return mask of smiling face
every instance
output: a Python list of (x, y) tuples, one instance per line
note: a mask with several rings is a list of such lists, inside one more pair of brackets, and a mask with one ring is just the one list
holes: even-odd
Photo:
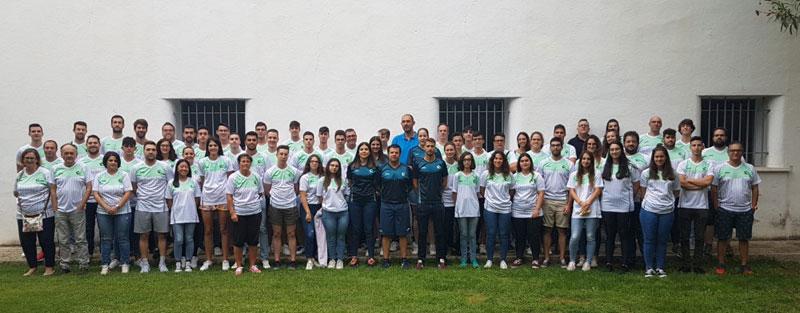
[(30, 170), (34, 170), (38, 168), (40, 165), (40, 163), (37, 152), (29, 152), (27, 153), (26, 153), (21, 156), (23, 165), (24, 165), (26, 169)]
[(653, 155), (653, 161), (657, 167), (663, 167), (666, 161), (666, 154), (661, 150), (656, 150)]
[(586, 169), (591, 169), (593, 165), (592, 166), (593, 159), (592, 161), (592, 156), (589, 154), (585, 153), (581, 155), (580, 166)]
[(87, 133), (87, 129), (86, 126), (82, 125), (75, 125), (73, 130), (74, 136), (76, 141), (82, 141), (84, 140)]
[(493, 164), (496, 169), (500, 169), (502, 167), (504, 158), (502, 153), (496, 153), (493, 158), (492, 160)]
[(537, 151), (542, 149), (544, 142), (542, 137), (540, 134), (536, 133), (531, 136), (531, 148), (537, 150)]
[(245, 143), (247, 150), (254, 151), (256, 151), (258, 142), (258, 138), (257, 135), (248, 135), (250, 136), (246, 136)]
[(333, 174), (338, 174), (340, 169), (340, 164), (338, 160), (336, 159), (331, 159), (328, 164), (327, 169), (328, 173)]
[(363, 144), (358, 147), (358, 154), (361, 159), (365, 160), (369, 158), (371, 154), (370, 147), (367, 145), (363, 145)]
[(106, 161), (106, 162), (105, 166), (107, 170), (112, 171), (116, 171), (119, 167), (119, 159), (115, 156), (110, 156)]
[(190, 171), (190, 167), (188, 163), (186, 162), (182, 162), (178, 165), (177, 170), (177, 171), (180, 176), (181, 177), (185, 177), (189, 175)]
[(188, 164), (193, 164), (194, 158), (195, 158), (195, 154), (194, 149), (190, 147), (187, 147), (183, 149), (182, 154), (182, 158), (188, 161), (190, 163)]
[(168, 124), (163, 126), (162, 127), (162, 137), (169, 140), (170, 142), (174, 140), (175, 138), (175, 130), (173, 126)]

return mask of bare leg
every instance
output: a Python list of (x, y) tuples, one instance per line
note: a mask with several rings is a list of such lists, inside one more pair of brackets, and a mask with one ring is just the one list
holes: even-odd
[(272, 225), (273, 231), (273, 236), (272, 247), (274, 259), (277, 262), (281, 261), (280, 260), (280, 255), (282, 247), (282, 225)]
[(385, 237), (382, 237), (382, 250), (384, 259), (388, 260), (389, 258), (390, 249), (389, 251), (391, 241), (391, 237), (387, 236), (383, 236)]
[(560, 260), (565, 260), (565, 255), (567, 248), (566, 249), (567, 243), (567, 237), (565, 232), (565, 228), (559, 228), (561, 227), (557, 228), (558, 233), (559, 249)]
[(229, 256), (229, 251), (231, 243), (229, 234), (227, 226), (230, 218), (229, 212), (225, 211), (219, 211), (219, 221), (221, 238), (222, 244), (221, 242), (222, 248), (222, 257), (223, 261), (228, 260)]
[(235, 262), (235, 266), (238, 268), (239, 267), (243, 267), (243, 258), (242, 256), (243, 248), (236, 246), (234, 246), (233, 249)]
[(725, 258), (726, 250), (728, 246), (729, 242), (728, 240), (718, 240), (717, 248), (718, 256), (718, 264), (725, 264)]
[(401, 253), (401, 257), (404, 259), (407, 259), (407, 255), (408, 251), (407, 252), (408, 245), (408, 241), (407, 237), (403, 236), (402, 235), (399, 239), (400, 249)]
[(544, 255), (544, 259), (542, 260), (549, 261), (550, 257), (550, 249), (549, 249), (552, 243), (552, 236), (550, 235), (552, 232), (552, 228), (546, 227), (544, 227), (544, 234), (542, 239), (543, 243), (543, 247), (542, 251)]
[(741, 258), (741, 265), (748, 265), (749, 247), (749, 241), (747, 240), (739, 240), (739, 250)]
[(203, 224), (204, 228), (204, 249), (206, 257), (206, 261), (212, 261), (213, 249), (213, 211), (202, 211)]
[(248, 253), (250, 266), (255, 266), (256, 264), (256, 259), (258, 255), (258, 246), (256, 245), (248, 245)]
[(149, 258), (149, 240), (150, 232), (146, 232), (141, 234), (140, 233), (140, 237), (139, 244), (141, 256), (140, 260), (145, 260), (146, 262)]
[(297, 225), (293, 225), (287, 225), (287, 236), (289, 240), (288, 245), (289, 245), (290, 255), (290, 259), (292, 262), (296, 261), (297, 240), (296, 233), (296, 229)]

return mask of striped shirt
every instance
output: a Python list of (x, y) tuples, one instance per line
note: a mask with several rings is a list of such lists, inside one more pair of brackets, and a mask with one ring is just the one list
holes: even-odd
[(726, 162), (716, 167), (713, 172), (714, 178), (713, 185), (718, 187), (719, 206), (727, 210), (737, 212), (746, 212), (752, 209), (752, 186), (758, 185), (761, 181), (760, 177), (754, 167), (750, 164), (742, 162), (739, 166), (735, 167)]
[(454, 189), (453, 190), (457, 195), (455, 206), (455, 218), (472, 217), (480, 217), (478, 194), (479, 190), (479, 174), (472, 172), (468, 175), (463, 172), (459, 172), (452, 176)]
[(471, 152), (473, 156), (475, 164), (475, 169), (472, 171), (480, 175), (487, 170), (489, 153), (485, 151), (479, 156), (473, 152)]
[(481, 175), (480, 186), (484, 188), (484, 195), (486, 199), (485, 204), (485, 209), (491, 212), (502, 214), (506, 214), (511, 213), (512, 206), (511, 197), (509, 191), (514, 188), (514, 180), (512, 179), (512, 175), (505, 176), (501, 173), (496, 173), (492, 175), (487, 171)]
[(568, 192), (567, 184), (569, 177), (574, 165), (570, 160), (564, 157), (557, 161), (552, 158), (552, 156), (545, 159), (536, 167), (536, 171), (540, 173), (544, 179), (545, 183), (545, 199), (556, 200), (566, 200)]
[(51, 162), (49, 160), (48, 162), (46, 158), (42, 158), (41, 161), (41, 166), (48, 170), (52, 173), (54, 166), (58, 165), (63, 163), (63, 158), (62, 160), (59, 156), (58, 158)]
[(728, 150), (727, 145), (723, 150), (719, 150), (712, 146), (712, 147), (705, 148), (702, 152), (703, 159), (709, 161), (716, 167), (716, 166), (729, 161)]
[[(601, 207), (602, 211), (606, 212), (625, 213), (634, 211), (633, 187), (634, 183), (639, 183), (640, 179), (639, 170), (633, 166), (628, 165), (628, 176), (621, 179), (617, 178), (619, 170), (619, 164), (613, 164), (611, 172), (611, 180), (604, 180), (604, 185), (601, 203)], [(602, 170), (599, 174), (602, 175)]]
[(675, 169), (678, 167), (679, 163), (687, 158), (687, 156), (692, 156), (689, 154), (687, 154), (685, 150), (676, 147), (671, 150), (667, 149), (670, 160), (671, 166)]
[(138, 198), (137, 211), (148, 212), (167, 212), (165, 197), (167, 186), (173, 179), (173, 172), (169, 167), (166, 162), (161, 161), (157, 161), (150, 167), (144, 162), (137, 164), (131, 171), (131, 182), (136, 183), (137, 187), (136, 193)]
[(264, 187), (261, 183), (261, 177), (251, 172), (247, 177), (238, 171), (230, 175), (227, 180), (225, 189), (227, 194), (232, 196), (235, 214), (245, 216), (259, 214), (262, 210), (260, 201), (264, 192)]
[[(86, 168), (89, 173), (90, 181), (93, 181), (96, 176), (100, 173), (106, 170), (102, 163), (103, 157), (102, 153), (93, 159), (88, 156), (84, 156), (83, 158), (79, 159), (78, 163), (82, 163)], [(96, 203), (95, 199), (91, 194), (87, 203)]]
[(645, 154), (649, 155), (657, 145), (663, 143), (663, 135), (651, 136), (647, 133), (639, 134), (639, 152)]
[(86, 185), (93, 182), (86, 167), (82, 164), (78, 163), (74, 163), (70, 168), (62, 164), (56, 165), (52, 171), (53, 177), (56, 187), (56, 191), (58, 203), (58, 211), (66, 213), (74, 212), (77, 208), (86, 192)]
[(204, 178), (202, 188), (201, 205), (205, 206), (214, 205), (223, 205), (227, 203), (225, 187), (229, 173), (233, 172), (233, 168), (228, 158), (223, 157), (219, 157), (215, 160), (205, 157), (200, 160), (198, 165), (199, 171), (199, 175)]
[(646, 188), (646, 193), (642, 203), (642, 208), (650, 212), (658, 214), (666, 214), (674, 211), (675, 198), (673, 191), (680, 191), (680, 183), (677, 174), (674, 180), (663, 180), (661, 171), (658, 174), (658, 179), (650, 179), (649, 174), (650, 170), (647, 169), (641, 173), (640, 183), (642, 188)]
[(123, 137), (118, 138), (120, 139), (115, 139), (111, 136), (106, 136), (101, 141), (100, 150), (100, 154), (103, 155), (108, 152), (113, 151), (117, 153), (121, 156), (123, 154), (122, 149), (122, 143)]
[[(593, 189), (590, 189), (591, 185), (588, 173), (584, 174), (579, 185), (578, 182), (577, 171), (570, 175), (567, 187), (575, 190), (576, 193), (581, 201), (587, 201), (594, 191), (599, 188), (603, 189), (603, 180), (600, 173), (596, 171), (595, 173)], [(589, 213), (585, 215), (579, 215), (582, 208), (577, 201), (573, 201), (572, 218), (601, 218), (602, 214), (601, 203), (600, 199), (595, 199), (590, 206)]]
[[(704, 160), (696, 164), (692, 159), (686, 159), (679, 164), (676, 171), (679, 175), (684, 175), (685, 178), (690, 179), (701, 179), (709, 175), (714, 175), (713, 170), (713, 166), (711, 162)], [(680, 196), (678, 208), (697, 209), (708, 209), (708, 188), (704, 188), (700, 190), (689, 190), (681, 188)]]
[(186, 181), (180, 182), (178, 187), (174, 186), (172, 181), (170, 181), (164, 198), (172, 200), (172, 207), (170, 211), (170, 224), (193, 223), (198, 223), (199, 220), (197, 212), (196, 199), (201, 197), (201, 190), (199, 184), (193, 179), (189, 178)]
[[(125, 192), (132, 191), (132, 186), (129, 173), (118, 171), (113, 175), (110, 175), (107, 171), (99, 174), (95, 177), (92, 184), (93, 192), (98, 192), (101, 198), (105, 201), (107, 205), (112, 206), (117, 205), (121, 200), (125, 193)], [(126, 201), (126, 203), (119, 208), (116, 214), (121, 214), (130, 213), (130, 201)], [(107, 215), (108, 213), (102, 207), (98, 207), (97, 213)]]
[[(514, 183), (513, 188), (515, 192), (512, 205), (512, 217), (517, 218), (531, 218), (539, 197), (539, 192), (545, 190), (545, 185), (544, 180), (540, 174), (534, 171), (526, 175), (521, 172), (517, 172), (513, 176)], [(543, 210), (540, 209), (539, 216), (543, 216)]]
[(51, 172), (44, 168), (39, 167), (35, 172), (29, 175), (24, 169), (18, 173), (15, 180), (14, 191), (18, 193), (17, 219), (22, 219), (22, 214), (32, 215), (44, 213), (44, 218), (55, 216), (53, 210), (46, 209), (51, 207), (49, 199), (50, 185), (54, 184)]

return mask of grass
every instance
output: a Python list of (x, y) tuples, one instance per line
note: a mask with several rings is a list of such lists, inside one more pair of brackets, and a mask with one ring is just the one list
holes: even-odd
[(424, 271), (403, 270), (395, 263), (390, 270), (360, 268), (340, 270), (316, 269), (312, 271), (266, 270), (260, 275), (248, 273), (236, 278), (232, 271), (222, 272), (218, 268), (207, 272), (138, 274), (138, 269), (122, 276), (118, 269), (104, 277), (99, 275), (99, 266), (92, 264), (90, 276), (71, 275), (51, 277), (22, 277), (27, 267), (22, 264), (0, 264), (0, 312), (96, 312), (100, 311), (133, 312), (196, 312), (221, 311), (300, 312), (319, 311), (330, 312), (377, 311), (400, 312), (438, 311), (483, 312), (557, 311), (562, 312), (645, 312), (658, 311), (681, 312), (800, 312), (800, 264), (769, 259), (757, 259), (751, 262), (757, 274), (753, 276), (740, 275), (737, 268), (723, 276), (713, 275), (678, 274), (672, 267), (668, 278), (644, 278), (640, 271), (621, 275), (600, 270), (568, 272), (557, 267), (538, 270), (527, 268), (508, 270), (461, 269), (456, 264), (445, 271), (438, 270), (432, 262)]

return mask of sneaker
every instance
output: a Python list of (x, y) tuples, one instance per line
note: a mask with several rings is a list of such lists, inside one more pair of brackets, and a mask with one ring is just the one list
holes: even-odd
[(538, 260), (533, 260), (531, 263), (531, 268), (534, 269), (540, 269), (541, 267), (540, 262), (539, 264)]
[(412, 242), (411, 247), (412, 251), (412, 255), (418, 255), (418, 246), (416, 242)]
[(591, 260), (590, 264), (592, 268), (594, 268), (598, 267), (598, 263), (597, 258), (595, 255)]
[(617, 272), (621, 275), (623, 275), (629, 272), (630, 269), (629, 268), (627, 265), (621, 265), (619, 271)]
[(37, 254), (37, 260), (38, 262), (42, 262), (44, 259), (44, 253), (45, 252), (41, 251)]
[(290, 255), (290, 251), (288, 245), (286, 244), (284, 244), (282, 249), (282, 253), (284, 256), (288, 256)]
[(230, 264), (228, 260), (224, 260), (222, 261), (222, 265), (221, 267), (223, 271), (226, 271), (230, 269)]
[(116, 267), (120, 265), (120, 264), (119, 260), (113, 258), (108, 266), (110, 270), (112, 270), (116, 268)]
[(162, 272), (168, 272), (169, 270), (165, 262), (159, 262), (159, 271)]
[(586, 261), (585, 257), (580, 257), (578, 262), (576, 264), (577, 267), (582, 267), (583, 265)]
[(312, 260), (308, 260), (306, 265), (305, 270), (312, 270), (313, 268), (313, 262)]
[(667, 273), (662, 269), (656, 269), (655, 273), (661, 278), (663, 278), (667, 277)]
[(191, 265), (187, 263), (185, 267), (184, 268), (184, 272), (191, 272), (193, 271), (191, 266), (189, 266)]
[(695, 274), (697, 274), (702, 275), (706, 273), (706, 271), (700, 267), (694, 267), (693, 270)]
[(591, 262), (585, 262), (583, 266), (582, 267), (582, 271), (589, 271), (591, 268)]
[(475, 268), (479, 268), (479, 264), (477, 260), (478, 259), (473, 258), (472, 261), (472, 267)]
[(487, 252), (486, 253), (486, 248), (485, 244), (480, 244), (479, 249), (480, 254), (484, 254), (484, 256)]
[(401, 265), (402, 268), (406, 270), (410, 269), (410, 265), (407, 259), (403, 259)]
[(313, 263), (314, 267), (316, 267), (321, 268), (319, 267), (324, 267), (324, 265), (322, 265), (315, 259), (313, 259)]
[(740, 272), (743, 274), (750, 275), (754, 275), (754, 273), (749, 265), (742, 265), (740, 268)]
[(72, 270), (68, 267), (62, 267), (58, 273), (56, 274), (59, 275), (65, 275), (70, 273), (71, 271)]
[(204, 261), (201, 267), (200, 266), (200, 271), (205, 271), (209, 269), (213, 264), (211, 261)]
[(235, 275), (242, 275), (243, 273), (243, 268), (241, 267), (237, 267), (235, 270)]
[(103, 265), (102, 264), (101, 269), (100, 275), (107, 275), (109, 271), (109, 266), (107, 265)]
[(340, 270), (344, 268), (344, 265), (343, 260), (337, 260), (336, 263), (335, 268), (338, 270)]
[(125, 264), (121, 265), (121, 271), (123, 274), (127, 274), (129, 271), (129, 266), (128, 264)]
[(560, 264), (561, 268), (567, 268), (568, 265), (567, 264), (566, 260), (562, 259), (561, 261), (560, 259)]
[(358, 259), (354, 257), (354, 258), (351, 259), (349, 263), (349, 267), (353, 268), (357, 268), (358, 266)]
[(431, 244), (429, 247), (429, 251), (430, 255), (435, 255), (436, 253), (436, 248), (434, 244)]
[(381, 244), (381, 240), (379, 239), (377, 240), (376, 240), (373, 246), (375, 249), (379, 249)]
[(289, 266), (288, 264), (288, 268), (289, 270), (293, 270), (297, 269), (297, 266), (295, 261), (290, 261)]
[(141, 268), (140, 273), (149, 273), (150, 269), (150, 266), (148, 261), (144, 260), (142, 260), (141, 264), (140, 262)]
[(508, 269), (508, 266), (505, 260), (501, 260), (500, 265), (500, 269), (504, 270)]
[(543, 260), (543, 261), (541, 265), (541, 267), (545, 268), (549, 267), (550, 263), (551, 262), (547, 259)]
[(396, 241), (392, 241), (390, 245), (390, 251), (393, 252), (397, 251), (399, 247), (399, 243)]
[[(249, 268), (250, 272), (257, 274), (261, 273), (261, 270), (255, 265), (253, 265)], [(240, 267), (236, 269), (242, 268)]]
[(331, 259), (326, 267), (330, 269), (334, 269), (336, 265), (336, 260)]
[(389, 260), (384, 260), (384, 261), (381, 267), (384, 269), (386, 269), (390, 268), (391, 265)]
[(703, 250), (703, 252), (705, 255), (712, 256), (712, 250), (713, 252), (712, 245), (713, 244), (705, 244)]
[(367, 266), (370, 268), (374, 268), (376, 264), (376, 262), (374, 258), (369, 258), (367, 262)]
[(484, 266), (485, 269), (490, 269), (493, 265), (493, 264), (492, 260), (487, 260)]
[(302, 255), (305, 251), (305, 250), (304, 246), (301, 246), (297, 248), (297, 252), (295, 252), (299, 255)]
[(683, 266), (679, 267), (678, 271), (682, 273), (689, 273), (691, 272), (691, 268), (687, 266)]
[(682, 259), (681, 248), (679, 244), (673, 244), (672, 249), (673, 254), (675, 254), (677, 258)]
[(652, 269), (647, 269), (645, 273), (645, 277), (648, 278), (654, 277), (653, 276), (657, 273)]
[(526, 248), (525, 250), (525, 254), (530, 256), (532, 255), (532, 251), (531, 248)]
[(576, 268), (576, 263), (574, 261), (570, 261), (566, 267), (567, 270), (570, 271), (574, 271)]
[(460, 263), (460, 267), (466, 267), (467, 263), (467, 259), (466, 258), (462, 258)]
[(719, 275), (724, 275), (725, 273), (725, 266), (723, 264), (719, 264), (716, 268), (715, 273)]
[(275, 260), (273, 264), (274, 264), (271, 268), (275, 270), (279, 270), (281, 268), (281, 264), (279, 260)]
[(446, 262), (444, 259), (439, 259), (438, 268), (441, 270), (445, 270), (447, 269)]
[(214, 250), (214, 256), (220, 256), (222, 255), (222, 251), (221, 248), (217, 247), (215, 247)]
[(415, 266), (414, 269), (417, 270), (422, 270), (424, 267), (423, 261), (422, 260), (418, 260), (418, 261)]
[(190, 263), (190, 269), (196, 269), (197, 267), (198, 257), (195, 256), (191, 258)]
[(262, 268), (265, 269), (270, 269), (271, 266), (270, 265), (269, 260), (262, 260)]
[(181, 262), (176, 262), (175, 271), (175, 273), (181, 273), (182, 271), (181, 266)]
[(516, 259), (512, 262), (511, 266), (514, 270), (515, 269), (519, 267), (523, 264), (523, 261), (520, 259)]

